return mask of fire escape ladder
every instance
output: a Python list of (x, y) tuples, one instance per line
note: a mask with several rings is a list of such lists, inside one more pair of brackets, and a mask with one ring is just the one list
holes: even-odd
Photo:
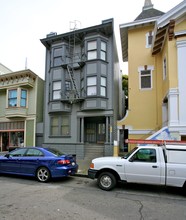
[(74, 77), (73, 68), (68, 65), (67, 64), (67, 68), (69, 75), (72, 85), (73, 89), (75, 93), (75, 97), (79, 99), (80, 97), (78, 92), (76, 83)]

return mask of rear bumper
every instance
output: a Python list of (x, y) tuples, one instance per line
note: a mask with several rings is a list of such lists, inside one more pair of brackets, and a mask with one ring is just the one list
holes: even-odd
[(75, 166), (65, 167), (59, 167), (52, 172), (52, 176), (53, 178), (58, 177), (66, 177), (71, 175), (75, 175), (78, 171), (78, 165), (76, 164)]
[(96, 177), (96, 175), (98, 171), (97, 170), (89, 169), (88, 170), (88, 177), (92, 179), (95, 179)]

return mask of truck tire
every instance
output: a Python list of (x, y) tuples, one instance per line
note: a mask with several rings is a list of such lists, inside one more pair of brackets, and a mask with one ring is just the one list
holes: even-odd
[(114, 175), (112, 173), (108, 172), (102, 172), (98, 177), (97, 182), (98, 186), (103, 190), (109, 191), (109, 190), (113, 189), (116, 185), (116, 179)]

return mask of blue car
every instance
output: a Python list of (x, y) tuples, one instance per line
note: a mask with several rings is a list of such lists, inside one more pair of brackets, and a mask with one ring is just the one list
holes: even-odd
[(0, 174), (13, 174), (27, 176), (31, 176), (36, 177), (38, 181), (43, 182), (48, 182), (52, 178), (66, 177), (77, 173), (78, 169), (78, 164), (76, 164), (76, 159), (75, 155), (67, 155), (53, 148), (30, 147), (25, 147), (21, 148), (18, 148), (14, 150), (3, 156), (0, 156)]

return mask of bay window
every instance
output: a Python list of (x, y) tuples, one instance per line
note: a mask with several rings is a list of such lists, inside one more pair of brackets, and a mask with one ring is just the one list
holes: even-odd
[(59, 124), (58, 116), (53, 116), (51, 119), (51, 135), (53, 136), (57, 136), (58, 134), (58, 126), (59, 128), (58, 122)]
[(8, 93), (8, 106), (11, 107), (16, 107), (17, 105), (17, 89), (12, 89), (14, 90), (9, 90)]
[(21, 92), (21, 99), (20, 106), (22, 107), (26, 107), (27, 99), (27, 90), (22, 89)]
[(101, 77), (101, 82), (100, 95), (102, 96), (106, 96), (106, 78), (105, 77)]
[(100, 58), (105, 61), (106, 61), (106, 43), (102, 41), (101, 40), (101, 45)]
[(60, 99), (61, 97), (61, 81), (57, 81), (53, 82), (53, 97), (52, 95), (53, 100)]
[(97, 95), (97, 80), (96, 76), (91, 76), (93, 77), (87, 77), (87, 94), (88, 96)]
[(96, 59), (97, 57), (97, 41), (90, 41), (89, 43), (88, 41), (87, 49), (87, 53), (88, 57), (87, 55), (88, 60)]
[(8, 107), (27, 107), (27, 92), (28, 94), (27, 90), (19, 88), (14, 89), (8, 90)]
[(70, 117), (67, 115), (55, 115), (57, 116), (52, 116), (51, 119), (51, 136), (66, 136), (70, 135)]

